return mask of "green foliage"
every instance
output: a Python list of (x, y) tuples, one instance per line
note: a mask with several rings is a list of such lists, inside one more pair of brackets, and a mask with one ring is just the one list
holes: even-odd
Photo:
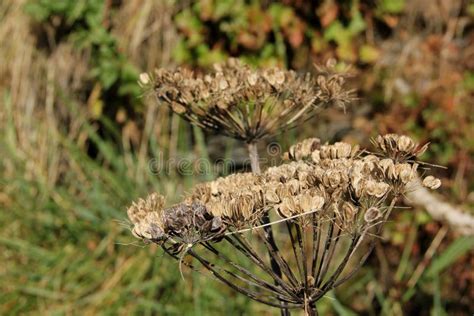
[(108, 18), (105, 11), (105, 2), (101, 0), (58, 1), (50, 0), (28, 1), (25, 6), (25, 10), (40, 24), (49, 24), (53, 20), (59, 19), (60, 23), (54, 21), (55, 31), (59, 33), (64, 32), (68, 35), (66, 40), (72, 42), (80, 49), (91, 51), (89, 79), (100, 83), (104, 95), (111, 95), (129, 99), (132, 104), (137, 103), (141, 90), (137, 83), (138, 71), (127, 59), (125, 55), (118, 50), (116, 38), (105, 25), (104, 21)]
[(436, 258), (435, 258), (426, 272), (426, 278), (433, 278), (439, 274), (445, 269), (451, 265), (462, 256), (468, 252), (474, 250), (474, 238), (470, 236), (466, 236), (453, 241), (445, 251)]
[[(97, 158), (91, 158), (79, 141), (60, 131), (40, 120), (34, 122), (35, 129), (28, 131), (33, 135), (46, 129), (50, 141), (46, 156), (26, 150), (19, 141), (18, 131), (13, 123), (14, 108), (7, 98), (5, 107), (8, 124), (0, 126), (0, 149), (2, 153), (0, 186), (2, 194), (6, 193), (9, 198), (0, 200), (0, 259), (2, 263), (0, 291), (0, 315), (29, 314), (99, 314), (180, 315), (184, 314), (203, 315), (214, 315), (252, 313), (253, 305), (210, 278), (197, 273), (193, 276), (186, 269), (184, 281), (180, 276), (177, 263), (164, 257), (162, 253), (153, 247), (144, 248), (131, 236), (126, 218), (125, 206), (135, 199), (154, 190), (168, 193), (171, 199), (177, 198), (195, 181), (190, 177), (181, 181), (177, 178), (170, 179), (166, 174), (154, 175), (131, 150), (118, 150), (116, 146), (118, 140), (113, 138), (105, 139), (97, 134), (96, 127), (88, 123), (78, 110), (72, 110), (76, 120), (81, 123), (81, 131), (98, 150)], [(40, 161), (52, 161), (48, 168), (50, 177), (55, 168), (63, 168), (61, 178), (52, 183)], [(104, 126), (109, 126), (111, 135), (117, 133), (112, 122), (106, 122)], [(62, 167), (54, 163), (55, 157), (60, 157)], [(221, 304), (222, 297), (233, 297)], [(158, 157), (159, 152), (151, 152), (151, 156)]]
[(404, 9), (406, 4), (404, 0), (379, 0), (378, 2), (378, 6), (379, 12), (383, 14), (384, 13), (397, 14), (401, 13)]
[(327, 3), (311, 4), (285, 4), (277, 2), (266, 5), (256, 1), (228, 0), (223, 1), (207, 0), (194, 1), (194, 2), (175, 16), (175, 22), (181, 34), (182, 38), (175, 52), (176, 60), (180, 63), (190, 63), (202, 66), (207, 66), (229, 55), (237, 55), (253, 64), (264, 65), (280, 64), (299, 68), (307, 66), (304, 60), (311, 55), (316, 56), (324, 49), (329, 49), (328, 43), (335, 43), (335, 53), (341, 60), (356, 61), (360, 53), (363, 62), (374, 63), (379, 55), (374, 47), (360, 47), (354, 40), (366, 30), (366, 23), (358, 0), (335, 2), (335, 17), (328, 17), (324, 9)]

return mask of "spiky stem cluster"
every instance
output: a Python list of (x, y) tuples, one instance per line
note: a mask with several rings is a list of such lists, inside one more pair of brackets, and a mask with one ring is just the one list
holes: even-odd
[[(164, 207), (163, 197), (153, 193), (146, 199), (133, 204), (127, 212), (134, 226), (132, 230), (135, 236), (149, 242), (157, 243), (169, 254), (181, 262), (184, 256), (189, 255), (219, 280), (239, 292), (259, 302), (282, 309), (301, 308), (308, 315), (315, 315), (315, 303), (329, 291), (351, 278), (362, 266), (370, 254), (383, 227), (400, 196), (409, 189), (408, 185), (417, 175), (417, 170), (422, 163), (416, 159), (426, 148), (417, 144), (408, 137), (390, 134), (373, 139), (378, 152), (371, 153), (345, 143), (321, 145), (318, 139), (309, 139), (293, 146), (285, 155), (291, 162), (270, 168), (261, 174), (252, 173), (236, 174), (197, 186), (183, 202), (168, 208)], [(440, 184), (440, 180), (428, 175), (422, 182), (426, 186), (435, 190)], [(269, 238), (266, 228), (282, 223), (285, 229), (273, 230), (276, 235), (274, 239)], [(264, 255), (265, 251), (270, 254), (270, 261)], [(200, 265), (189, 265), (196, 270)]]

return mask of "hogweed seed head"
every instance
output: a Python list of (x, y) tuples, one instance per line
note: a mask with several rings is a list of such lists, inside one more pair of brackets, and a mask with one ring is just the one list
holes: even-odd
[(165, 202), (165, 198), (161, 195), (157, 193), (152, 193), (145, 199), (140, 199), (136, 202), (132, 203), (132, 206), (129, 207), (127, 211), (128, 216), (132, 223), (135, 224), (139, 222), (145, 218), (148, 213), (155, 212), (160, 212), (164, 206)]
[(394, 160), (404, 162), (404, 161), (414, 159), (424, 153), (428, 147), (428, 144), (421, 146), (413, 141), (410, 137), (403, 135), (391, 134), (387, 134), (383, 136), (378, 136), (374, 139), (372, 141), (374, 144), (381, 152)]
[[(419, 146), (407, 137), (391, 134), (377, 137), (375, 143), (380, 153), (375, 155), (345, 143), (320, 145), (319, 139), (309, 139), (292, 146), (285, 155), (290, 161), (279, 166), (269, 168), (261, 174), (247, 173), (235, 174), (196, 186), (184, 201), (170, 207), (164, 207), (164, 197), (155, 193), (131, 205), (127, 212), (133, 225), (132, 234), (145, 241), (157, 243), (175, 258), (181, 250), (182, 256), (190, 254), (222, 281), (242, 293), (265, 304), (280, 307), (279, 301), (284, 301), (289, 308), (304, 307), (317, 301), (326, 293), (346, 280), (342, 275), (343, 271), (350, 270), (349, 275), (353, 274), (360, 261), (360, 257), (366, 258), (368, 254), (359, 245), (363, 242), (368, 243), (368, 251), (372, 251), (374, 243), (397, 200), (408, 189), (407, 185), (417, 177)], [(266, 226), (285, 221), (289, 238), (283, 239), (291, 243), (294, 252), (281, 252), (266, 239)], [(263, 271), (257, 276), (252, 274), (242, 266), (233, 261), (217, 248), (228, 244)], [(282, 271), (284, 278), (274, 274), (253, 244), (263, 242), (270, 256)], [(263, 79), (275, 86), (284, 84), (280, 73), (269, 71), (264, 75), (249, 80), (256, 85)], [(423, 186), (436, 190), (442, 182), (433, 176), (423, 178)], [(259, 237), (251, 243), (243, 234), (250, 230)], [(216, 87), (232, 86), (237, 84), (226, 79), (227, 83)], [(265, 218), (277, 218), (274, 222), (266, 223)], [(212, 259), (203, 258), (201, 253), (207, 254)], [(288, 253), (293, 253), (294, 257), (287, 258)], [(296, 265), (299, 273), (293, 272)]]
[(353, 92), (344, 88), (345, 76), (341, 74), (336, 74), (331, 66), (320, 68), (317, 80), (308, 74), (304, 76), (297, 75), (294, 71), (290, 71), (274, 68), (255, 70), (235, 59), (230, 59), (225, 63), (215, 65), (214, 72), (201, 76), (182, 68), (171, 70), (160, 69), (151, 75), (141, 74), (139, 83), (145, 88), (152, 90), (160, 102), (167, 104), (171, 110), (194, 124), (206, 129), (215, 131), (250, 143), (267, 136), (275, 134), (315, 115), (319, 109), (332, 104), (344, 107), (353, 99)]

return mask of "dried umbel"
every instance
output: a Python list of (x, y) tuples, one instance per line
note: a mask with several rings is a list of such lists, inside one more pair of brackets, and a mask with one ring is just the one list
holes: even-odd
[(311, 156), (314, 151), (320, 147), (320, 140), (317, 138), (311, 138), (303, 140), (303, 141), (291, 146), (288, 151), (283, 155), (284, 157), (283, 158), (287, 160), (302, 160)]
[(292, 126), (313, 116), (323, 107), (333, 104), (344, 108), (352, 99), (352, 91), (344, 89), (345, 75), (333, 73), (330, 62), (326, 68), (318, 68), (318, 76), (314, 78), (308, 74), (301, 76), (292, 71), (288, 71), (275, 68), (255, 70), (235, 59), (229, 59), (226, 63), (214, 65), (214, 72), (204, 75), (196, 75), (191, 71), (180, 68), (173, 70), (160, 69), (151, 75), (143, 74), (140, 78), (141, 85), (148, 89), (152, 89), (158, 100), (168, 105), (173, 111), (189, 121), (203, 128), (215, 131), (251, 143), (266, 136), (274, 134)]
[(207, 239), (217, 239), (225, 230), (225, 225), (220, 217), (212, 215), (204, 205), (198, 202), (186, 203), (182, 203), (168, 208), (164, 208), (164, 198), (156, 193), (153, 193), (144, 200), (142, 199), (132, 205), (128, 210), (128, 214), (130, 219), (134, 225), (132, 232), (137, 238), (161, 244), (171, 241), (175, 245), (183, 245), (192, 244)]
[(399, 160), (403, 161), (412, 159), (422, 154), (426, 151), (428, 144), (421, 146), (413, 141), (410, 137), (404, 135), (390, 134), (385, 135), (376, 137), (373, 141), (376, 147), (382, 151), (386, 154), (391, 158), (397, 161)]
[[(138, 238), (161, 245), (166, 252), (179, 259), (178, 254), (192, 256), (222, 282), (253, 299), (271, 306), (283, 308), (303, 308), (308, 315), (314, 313), (315, 303), (329, 291), (349, 279), (364, 263), (373, 248), (375, 241), (398, 199), (407, 189), (407, 184), (417, 176), (418, 161), (416, 156), (421, 153), (413, 141), (405, 136), (388, 135), (377, 138), (379, 153), (373, 154), (342, 142), (322, 145), (315, 139), (306, 140), (291, 147), (287, 157), (293, 161), (268, 169), (260, 175), (250, 173), (236, 174), (197, 186), (183, 202), (168, 208), (163, 207), (163, 198), (156, 193), (132, 205), (128, 212), (130, 219), (134, 225), (133, 232)], [(286, 230), (276, 230), (275, 243), (270, 242), (265, 234), (265, 227), (277, 223), (285, 224)], [(440, 180), (428, 175), (423, 181), (424, 186), (434, 189), (440, 186)], [(248, 270), (241, 260), (245, 260), (254, 265), (259, 272), (255, 274)], [(267, 256), (261, 253), (262, 244), (268, 251), (272, 260), (267, 263)], [(224, 248), (228, 245), (240, 256), (233, 256)], [(270, 262), (277, 266), (282, 275), (276, 273)], [(263, 220), (265, 216), (274, 220), (268, 224)]]

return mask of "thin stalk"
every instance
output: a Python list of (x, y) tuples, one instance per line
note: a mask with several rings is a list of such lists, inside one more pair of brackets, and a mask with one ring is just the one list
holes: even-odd
[[(206, 248), (217, 256), (217, 258), (222, 259), (240, 272), (248, 277), (253, 280), (253, 282), (248, 280), (242, 280), (244, 281), (265, 290), (267, 290), (277, 295), (287, 295), (282, 289), (263, 280), (259, 278), (243, 267), (237, 264), (231, 260), (226, 256), (220, 252), (214, 247), (208, 243), (203, 243), (204, 247)], [(242, 279), (238, 275), (237, 278)]]
[(317, 266), (317, 262), (319, 254), (320, 243), (321, 235), (321, 230), (319, 218), (318, 220), (316, 220), (316, 216), (317, 215), (313, 214), (313, 223), (315, 223), (313, 227), (313, 251), (312, 264), (311, 268), (312, 276), (314, 279), (314, 283), (316, 283), (316, 275), (317, 271), (316, 270)]
[(250, 162), (251, 164), (251, 168), (253, 173), (259, 174), (261, 173), (258, 150), (257, 147), (257, 144), (254, 142), (247, 144), (248, 148)]
[(299, 273), (302, 280), (303, 280), (304, 277), (303, 276), (302, 264), (300, 263), (299, 256), (296, 249), (296, 240), (293, 235), (292, 230), (291, 224), (288, 221), (286, 222), (288, 231), (290, 238), (291, 243), (293, 252), (298, 270)]
[(307, 263), (307, 259), (305, 246), (304, 235), (299, 224), (296, 225), (296, 230), (298, 243), (300, 250), (302, 261), (303, 274), (304, 276), (303, 282), (306, 294), (309, 290), (308, 285), (308, 278)]
[[(196, 253), (191, 249), (187, 252), (195, 258), (215, 276), (219, 280), (233, 289), (240, 293), (245, 295), (250, 298), (261, 303), (271, 306), (276, 307), (287, 310), (286, 306), (288, 304), (285, 302), (281, 302), (278, 304), (272, 302), (261, 298), (255, 293), (236, 285), (225, 278), (218, 272), (213, 264), (204, 259)], [(291, 307), (297, 307), (302, 305), (295, 305)], [(282, 307), (284, 303), (285, 307)]]
[[(333, 288), (334, 288), (345, 282), (353, 276), (365, 263), (371, 253), (375, 247), (376, 239), (372, 239), (370, 242), (368, 251), (365, 254), (360, 260), (356, 267), (346, 275), (342, 278), (333, 284)], [(395, 196), (392, 200), (390, 205), (389, 206), (385, 215), (383, 221), (386, 221), (390, 215), (393, 209), (398, 198), (398, 196)], [(381, 223), (377, 230), (376, 234), (379, 235), (381, 234), (383, 227), (383, 223)], [(357, 247), (358, 243), (355, 247), (356, 249)]]
[(319, 279), (319, 283), (317, 283), (317, 287), (319, 288), (323, 281), (331, 263), (332, 259), (333, 256), (339, 240), (339, 238), (341, 231), (340, 229), (337, 229), (336, 235), (335, 237), (331, 236), (331, 242), (328, 255), (325, 263), (321, 273), (321, 278)]
[(334, 222), (335, 218), (331, 218), (330, 222), (327, 235), (325, 240), (324, 247), (318, 270), (315, 276), (316, 284), (320, 284), (320, 281), (323, 277), (321, 272), (322, 272), (323, 265), (325, 264), (326, 257), (328, 253), (330, 245), (331, 245), (331, 240), (334, 228)]
[(321, 291), (317, 293), (317, 297), (313, 298), (315, 300), (319, 299), (320, 297), (329, 291), (333, 288), (333, 284), (337, 281), (337, 279), (344, 269), (349, 261), (351, 257), (351, 255), (357, 243), (360, 236), (353, 236), (351, 242), (351, 243), (347, 251), (346, 250), (346, 254), (339, 265), (331, 276), (326, 283), (321, 287)]
[(307, 316), (316, 316), (318, 315), (317, 311), (315, 307), (315, 304), (310, 302), (309, 300), (305, 299), (304, 310), (304, 315)]
[(265, 235), (262, 236), (261, 230), (256, 232), (262, 237), (263, 241), (268, 249), (271, 260), (273, 260), (277, 266), (280, 272), (283, 272), (288, 279), (291, 284), (295, 287), (298, 287), (298, 281), (296, 277), (286, 261), (281, 255), (277, 248), (276, 250), (265, 238), (267, 236)]
[(239, 238), (241, 236), (234, 235), (233, 237), (236, 241), (229, 237), (225, 237), (227, 241), (233, 245), (237, 249), (248, 258), (274, 279), (275, 284), (280, 286), (289, 294), (294, 296), (294, 289), (289, 286), (280, 276), (276, 275), (272, 269), (266, 265), (263, 261), (247, 243), (243, 239)]
[[(271, 266), (274, 273), (281, 278), (282, 276), (282, 272), (280, 267), (278, 263), (272, 253), (279, 251), (274, 239), (272, 230), (272, 226), (265, 226), (264, 230), (265, 234), (264, 238), (269, 245), (268, 249), (269, 253)], [(252, 172), (258, 174), (262, 173), (261, 172), (258, 151), (256, 142), (251, 142), (246, 146), (248, 146), (249, 156), (251, 164)], [(281, 307), (281, 316), (289, 316), (290, 314), (287, 308)], [(262, 218), (262, 224), (268, 224), (270, 221), (268, 214), (265, 214)], [(282, 302), (282, 306), (286, 303)]]

